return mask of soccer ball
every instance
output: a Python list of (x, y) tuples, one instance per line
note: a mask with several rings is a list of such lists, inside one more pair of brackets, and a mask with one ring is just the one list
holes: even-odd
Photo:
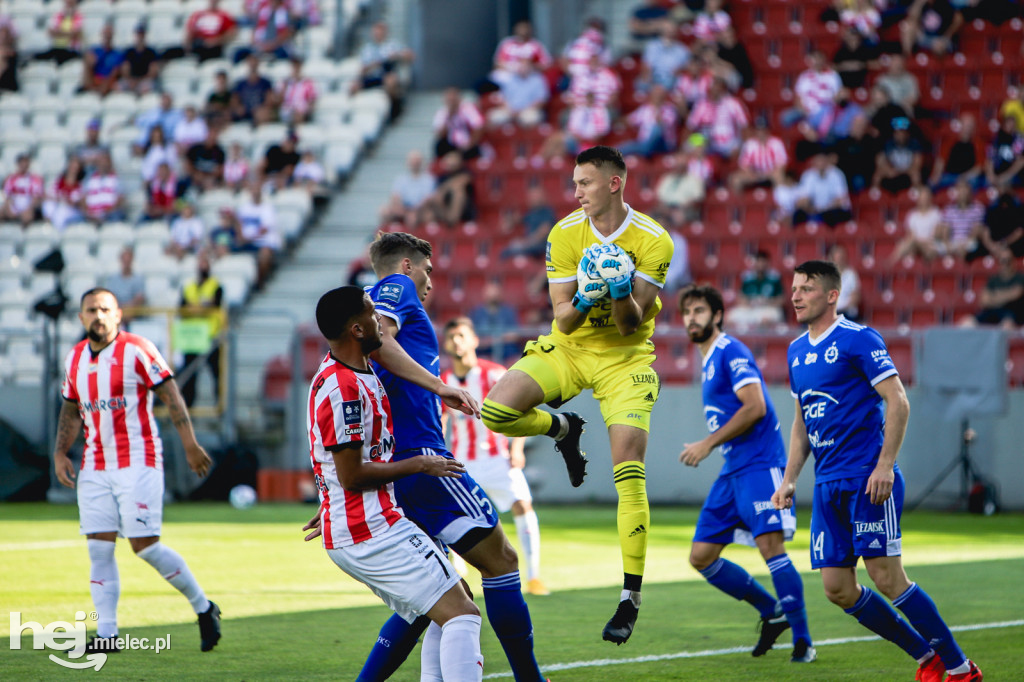
[[(594, 263), (585, 258), (579, 262), (577, 270), (578, 291), (592, 301), (597, 301), (607, 296), (609, 288), (607, 282), (600, 276)], [(590, 266), (586, 268), (585, 263)]]
[(230, 491), (229, 496), (229, 501), (232, 506), (237, 509), (248, 509), (257, 503), (257, 491), (252, 487), (245, 484), (234, 486)]

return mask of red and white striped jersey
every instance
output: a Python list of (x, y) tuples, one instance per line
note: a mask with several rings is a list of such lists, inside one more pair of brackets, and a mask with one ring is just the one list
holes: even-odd
[(607, 105), (612, 101), (621, 89), (621, 82), (617, 74), (611, 69), (607, 67), (602, 67), (596, 70), (585, 69), (573, 76), (570, 82), (569, 91), (572, 101), (577, 104), (586, 104), (588, 94), (592, 94), (594, 104)]
[(566, 124), (566, 131), (578, 141), (596, 141), (608, 134), (611, 129), (611, 116), (606, 106), (598, 105), (590, 106), (578, 105), (570, 109)]
[(81, 468), (85, 470), (111, 470), (132, 467), (162, 468), (162, 445), (153, 411), (152, 389), (172, 377), (172, 371), (154, 345), (147, 339), (121, 330), (113, 341), (97, 353), (93, 353), (87, 340), (80, 341), (65, 358), (65, 377), (61, 392), (64, 399), (77, 403), (84, 426), (85, 444)]
[(813, 114), (819, 111), (823, 106), (831, 104), (842, 85), (841, 79), (834, 70), (827, 68), (819, 72), (812, 69), (805, 70), (798, 77), (794, 89), (800, 104), (807, 114)]
[(730, 95), (725, 95), (716, 102), (709, 99), (703, 100), (696, 104), (690, 114), (687, 125), (690, 129), (700, 130), (711, 139), (716, 146), (728, 146), (737, 141), (740, 135), (741, 130), (748, 125), (748, 118), (744, 106), (734, 97)]
[(698, 14), (694, 22), (693, 32), (696, 37), (701, 40), (708, 41), (714, 40), (721, 33), (732, 25), (731, 17), (723, 10), (719, 10), (713, 14), (703, 13)]
[(44, 195), (44, 182), (42, 176), (30, 173), (13, 173), (7, 177), (3, 184), (3, 191), (10, 202), (13, 209), (19, 212), (26, 210), (37, 199), (41, 199)]
[(611, 60), (611, 55), (605, 44), (603, 33), (593, 28), (588, 28), (583, 31), (580, 36), (575, 39), (565, 48), (563, 55), (567, 62), (566, 69), (569, 76), (573, 79), (579, 73), (589, 69), (590, 62), (592, 55), (600, 55), (602, 64), (608, 64)]
[(302, 78), (298, 79), (288, 78), (281, 85), (279, 89), (282, 101), (281, 106), (285, 111), (306, 114), (312, 109), (318, 95), (315, 82), (309, 78)]
[(784, 168), (789, 160), (784, 143), (778, 138), (772, 136), (763, 141), (754, 136), (743, 142), (738, 159), (739, 168), (760, 173), (769, 173), (778, 168)]
[(673, 87), (672, 96), (675, 100), (685, 102), (689, 107), (706, 99), (709, 88), (714, 76), (710, 71), (704, 71), (695, 77), (692, 73), (685, 72), (679, 75)]
[(390, 462), (394, 449), (390, 403), (382, 385), (371, 369), (365, 372), (352, 369), (328, 354), (324, 359), (312, 381), (308, 399), (307, 425), (310, 447), (310, 458), (321, 502), (320, 513), (323, 544), (327, 550), (353, 545), (381, 535), (404, 515), (397, 503), (392, 482), (370, 490), (352, 491), (343, 488), (330, 449), (348, 443), (361, 444), (361, 455), (364, 462)]
[(85, 209), (89, 217), (102, 218), (108, 213), (116, 208), (121, 195), (119, 179), (117, 175), (113, 173), (103, 174), (95, 173), (86, 180), (83, 188), (85, 195)]
[(495, 53), (494, 62), (501, 68), (511, 68), (516, 64), (522, 61), (529, 62), (539, 69), (545, 69), (552, 64), (552, 57), (544, 45), (536, 39), (532, 38), (524, 42), (515, 36), (508, 36), (500, 42)]
[[(462, 462), (495, 457), (509, 458), (508, 439), (503, 435), (495, 433), (484, 427), (480, 421), (459, 411), (446, 407), (451, 427), (451, 451), (455, 458)], [(451, 369), (445, 370), (441, 373), (441, 379), (446, 385), (467, 390), (481, 404), (490, 390), (507, 370), (504, 366), (486, 359), (479, 359), (476, 367), (471, 368), (463, 378), (457, 377)]]
[(467, 147), (471, 142), (475, 131), (483, 127), (485, 121), (483, 116), (475, 105), (463, 100), (455, 113), (450, 113), (446, 106), (436, 112), (433, 122), (434, 132), (445, 134), (448, 141), (453, 145), (460, 148)]
[(663, 137), (668, 147), (674, 149), (677, 145), (677, 129), (679, 125), (679, 117), (677, 109), (670, 102), (663, 102), (659, 107), (649, 102), (634, 109), (627, 117), (628, 122), (637, 128), (637, 140), (647, 140), (652, 134), (654, 127), (660, 125)]

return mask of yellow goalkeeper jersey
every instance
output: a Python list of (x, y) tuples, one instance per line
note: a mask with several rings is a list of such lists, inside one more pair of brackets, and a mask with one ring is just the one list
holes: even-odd
[[(575, 282), (577, 269), (584, 250), (592, 245), (615, 243), (629, 255), (636, 267), (636, 277), (663, 288), (673, 254), (674, 244), (668, 232), (654, 219), (627, 206), (627, 215), (621, 226), (609, 236), (605, 237), (594, 228), (581, 207), (555, 224), (550, 233), (546, 249), (546, 266), (548, 281), (556, 283)], [(611, 316), (611, 299), (606, 297), (593, 306), (582, 326), (570, 335), (562, 334), (553, 322), (551, 335), (555, 338), (567, 340), (585, 346), (598, 348), (608, 346), (641, 345), (651, 338), (654, 328), (654, 318), (663, 306), (657, 298), (636, 332), (627, 336), (620, 335)]]

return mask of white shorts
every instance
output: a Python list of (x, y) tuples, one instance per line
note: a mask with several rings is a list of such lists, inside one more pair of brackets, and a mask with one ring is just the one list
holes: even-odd
[(468, 473), (484, 490), (498, 511), (502, 513), (508, 512), (516, 501), (532, 502), (532, 496), (522, 469), (512, 467), (509, 461), (502, 457), (489, 457), (465, 462)]
[(76, 485), (80, 522), (80, 534), (87, 534), (117, 531), (120, 536), (128, 538), (159, 536), (161, 532), (164, 485), (164, 473), (162, 469), (149, 467), (131, 467), (105, 471), (79, 470)]
[(397, 614), (409, 623), (430, 610), (448, 590), (460, 582), (460, 578), (439, 547), (414, 524), (403, 517), (382, 535), (357, 544), (326, 551), (335, 564), (352, 577), (365, 584)]

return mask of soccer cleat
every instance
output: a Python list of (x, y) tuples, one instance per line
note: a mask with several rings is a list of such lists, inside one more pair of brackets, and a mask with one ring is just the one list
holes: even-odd
[(799, 639), (794, 645), (791, 657), (791, 662), (796, 663), (809, 663), (816, 661), (816, 649), (808, 644), (807, 640)]
[(565, 412), (561, 413), (566, 419), (569, 425), (568, 432), (565, 437), (555, 442), (555, 447), (563, 457), (566, 465), (571, 485), (578, 488), (586, 475), (587, 460), (580, 448), (580, 438), (584, 430), (583, 426), (586, 422), (580, 415), (574, 412)]
[(198, 614), (198, 619), (201, 641), (201, 651), (206, 652), (211, 651), (217, 644), (221, 637), (220, 620), (221, 610), (214, 602), (210, 601), (210, 606), (204, 613)]
[(533, 595), (544, 596), (550, 595), (550, 591), (543, 582), (538, 578), (533, 578), (527, 582), (525, 591), (529, 594)]
[(638, 609), (629, 598), (620, 602), (615, 613), (605, 626), (603, 632), (603, 639), (620, 645), (628, 640), (634, 628), (638, 615)]
[(85, 654), (104, 653), (118, 653), (123, 651), (117, 643), (117, 636), (109, 637), (105, 637), (93, 636), (87, 643), (85, 649)]
[(955, 675), (951, 674), (946, 678), (946, 682), (982, 682), (983, 678), (982, 672), (973, 661), (968, 660), (967, 662), (970, 668), (968, 672)]
[(919, 665), (915, 679), (916, 682), (942, 682), (946, 672), (945, 667), (940, 658), (937, 654), (933, 654), (930, 658), (923, 663)]
[(762, 617), (758, 623), (759, 637), (758, 641), (751, 653), (752, 657), (759, 657), (764, 655), (771, 649), (778, 638), (784, 631), (791, 628), (784, 614), (770, 617)]

